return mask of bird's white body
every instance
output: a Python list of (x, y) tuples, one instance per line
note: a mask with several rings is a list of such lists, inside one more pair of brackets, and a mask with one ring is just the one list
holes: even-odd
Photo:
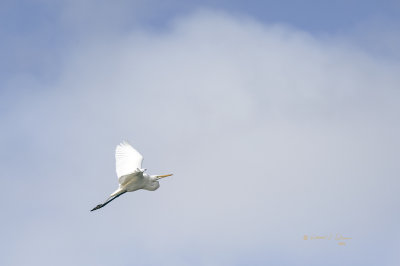
[(146, 173), (142, 172), (143, 171), (138, 171), (138, 172), (130, 174), (131, 175), (124, 176), (124, 182), (121, 184), (120, 182), (119, 188), (113, 193), (110, 195), (112, 196), (122, 190), (126, 190), (128, 192), (132, 192), (141, 189), (150, 190), (148, 191), (153, 191), (159, 188), (160, 186), (159, 182), (155, 180), (152, 180), (152, 177)]
[(150, 175), (144, 172), (147, 170), (141, 168), (143, 156), (131, 146), (128, 142), (125, 141), (117, 145), (115, 154), (116, 162), (116, 170), (118, 178), (119, 187), (116, 191), (111, 194), (109, 198), (105, 203), (97, 205), (92, 211), (101, 208), (119, 196), (127, 192), (132, 192), (141, 189), (152, 191), (157, 190), (160, 186), (158, 180), (165, 177), (172, 175), (173, 174), (165, 175)]

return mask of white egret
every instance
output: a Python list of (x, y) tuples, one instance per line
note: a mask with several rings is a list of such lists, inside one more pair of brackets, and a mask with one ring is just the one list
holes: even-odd
[(145, 173), (146, 169), (142, 169), (143, 156), (137, 151), (128, 143), (128, 142), (124, 141), (118, 145), (117, 145), (115, 153), (116, 163), (116, 170), (119, 184), (119, 188), (114, 192), (110, 196), (104, 203), (98, 205), (91, 210), (92, 211), (99, 209), (103, 207), (113, 200), (125, 193), (135, 191), (141, 189), (152, 191), (158, 189), (160, 185), (158, 180), (165, 177), (171, 176), (173, 174), (161, 175), (150, 175)]

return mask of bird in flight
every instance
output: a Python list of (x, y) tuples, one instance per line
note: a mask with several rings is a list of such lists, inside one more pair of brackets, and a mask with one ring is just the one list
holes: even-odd
[(92, 211), (99, 209), (103, 207), (126, 192), (132, 192), (141, 189), (152, 191), (157, 190), (160, 186), (158, 180), (172, 175), (173, 174), (161, 175), (150, 175), (145, 173), (146, 169), (142, 169), (143, 156), (137, 151), (128, 143), (128, 142), (124, 141), (118, 145), (117, 145), (115, 153), (116, 163), (116, 172), (118, 177), (119, 187), (116, 191), (112, 193), (108, 199), (103, 203), (98, 205), (91, 210)]

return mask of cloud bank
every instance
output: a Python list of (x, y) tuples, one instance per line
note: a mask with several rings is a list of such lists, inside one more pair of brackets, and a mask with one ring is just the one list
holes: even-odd
[[(89, 41), (71, 52), (59, 79), (51, 84), (42, 84), (28, 76), (9, 84), (9, 88), (34, 87), (10, 98), (1, 118), (6, 125), (1, 142), (2, 151), (3, 187), (8, 187), (1, 204), (10, 220), (3, 221), (3, 234), (8, 240), (2, 247), (4, 265), (69, 265), (73, 264), (111, 265), (249, 265), (277, 264), (282, 265), (337, 265), (345, 260), (348, 265), (397, 265), (400, 259), (395, 252), (399, 246), (396, 230), (399, 220), (398, 210), (399, 101), (399, 62), (377, 57), (334, 38), (320, 38), (290, 27), (266, 24), (217, 12), (204, 11), (172, 21), (168, 29), (160, 33), (142, 30)], [(159, 191), (152, 193), (143, 191), (126, 195), (96, 213), (88, 211), (116, 188), (113, 148), (121, 139), (128, 139), (145, 157), (144, 165), (152, 173), (175, 173), (173, 177), (162, 182)], [(304, 241), (302, 235), (323, 235), (339, 234), (352, 237), (343, 247), (333, 241)]]

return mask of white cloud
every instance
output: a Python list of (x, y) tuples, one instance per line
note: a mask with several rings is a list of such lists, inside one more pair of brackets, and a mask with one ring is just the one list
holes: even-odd
[[(18, 174), (13, 181), (1, 181), (13, 185), (7, 196), (16, 193), (20, 196), (12, 207), (27, 212), (21, 215), (8, 207), (8, 211), (14, 219), (19, 219), (17, 237), (9, 242), (8, 263), (22, 265), (70, 264), (75, 262), (122, 265), (135, 260), (153, 265), (167, 261), (172, 265), (232, 265), (247, 261), (253, 264), (276, 263), (319, 265), (328, 258), (333, 263), (339, 262), (340, 247), (334, 242), (304, 242), (303, 234), (343, 234), (353, 237), (346, 247), (349, 261), (364, 265), (373, 264), (378, 260), (362, 256), (378, 248), (382, 257), (395, 256), (379, 249), (394, 244), (386, 241), (381, 234), (392, 234), (399, 218), (395, 211), (397, 205), (398, 139), (398, 64), (384, 61), (330, 38), (330, 42), (297, 30), (277, 25), (262, 25), (244, 18), (238, 19), (221, 13), (201, 12), (192, 16), (179, 19), (165, 33), (135, 32), (109, 40), (99, 40), (76, 50), (66, 65), (64, 74), (57, 84), (20, 100), (6, 121), (14, 120), (1, 144), (4, 150), (10, 150), (18, 138), (24, 144), (16, 147), (28, 159), (21, 168), (17, 155), (2, 167), (11, 176), (13, 166)], [(116, 187), (112, 152), (116, 143), (127, 137), (145, 156), (145, 168), (154, 173), (175, 172), (174, 177), (164, 181), (156, 193), (140, 192), (127, 195), (94, 214), (87, 211)], [(375, 247), (371, 240), (382, 240), (381, 247)], [(16, 256), (20, 250), (28, 250), (25, 256)]]

